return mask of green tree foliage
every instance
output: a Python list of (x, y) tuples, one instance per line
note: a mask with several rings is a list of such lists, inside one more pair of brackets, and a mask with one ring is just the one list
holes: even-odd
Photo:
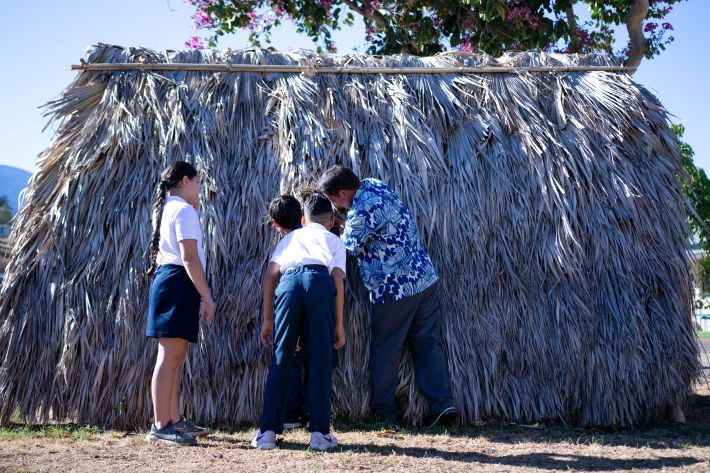
[(9, 204), (6, 196), (0, 196), (0, 224), (5, 224), (9, 223), (13, 215), (12, 210)]
[[(661, 21), (680, 0), (414, 0), (397, 1), (377, 0), (188, 0), (195, 8), (194, 20), (196, 28), (210, 32), (208, 44), (214, 46), (219, 37), (243, 29), (249, 29), (252, 44), (258, 46), (269, 42), (272, 29), (287, 19), (292, 21), (300, 32), (310, 36), (320, 49), (337, 50), (331, 33), (355, 22), (358, 16), (365, 23), (368, 52), (376, 54), (408, 53), (418, 55), (431, 55), (450, 48), (484, 51), (495, 56), (509, 50), (532, 49), (557, 50), (567, 52), (605, 51), (627, 57), (638, 50), (638, 61), (644, 55), (649, 58), (660, 53), (674, 38), (666, 34), (673, 29), (669, 23)], [(613, 28), (624, 25), (630, 32), (629, 46), (614, 52)], [(590, 8), (592, 18), (590, 22), (580, 23), (574, 11), (576, 5), (580, 8)], [(202, 37), (194, 36), (186, 44), (192, 47), (204, 47)]]
[[(697, 269), (698, 285), (700, 288), (701, 294), (706, 294), (710, 288), (710, 257), (707, 256), (702, 258), (697, 261)], [(707, 303), (704, 301), (700, 300), (696, 302), (696, 308), (700, 309), (705, 308)]]
[(691, 147), (686, 143), (682, 141), (685, 130), (683, 124), (674, 124), (670, 126), (678, 138), (683, 167), (689, 179), (683, 182), (683, 189), (690, 203), (695, 210), (695, 215), (691, 214), (689, 218), (692, 231), (698, 236), (701, 246), (706, 252), (710, 252), (710, 180), (703, 169), (695, 166), (693, 159), (694, 153)]

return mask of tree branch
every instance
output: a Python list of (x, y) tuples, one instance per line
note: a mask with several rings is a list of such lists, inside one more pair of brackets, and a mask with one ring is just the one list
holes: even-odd
[[(403, 44), (401, 52), (404, 54), (409, 54), (420, 55), (419, 47), (415, 40), (409, 35), (405, 28), (403, 28), (401, 24), (398, 24), (403, 33), (405, 37), (405, 44)], [(402, 9), (402, 18), (406, 18), (409, 13), (414, 5), (414, 0), (407, 0), (404, 5)], [(393, 18), (396, 23), (396, 16)]]
[(572, 53), (576, 53), (580, 51), (579, 50), (580, 39), (577, 35), (579, 31), (576, 16), (573, 9), (573, 5), (570, 5), (566, 10), (567, 21), (570, 32), (571, 37), (569, 46)]
[(363, 16), (372, 20), (380, 27), (385, 29), (389, 27), (389, 23), (386, 17), (382, 15), (379, 11), (362, 6), (359, 5), (353, 1), (349, 0), (342, 0), (344, 4), (348, 6), (352, 10)]
[(630, 9), (626, 19), (626, 24), (629, 35), (630, 43), (629, 55), (625, 65), (632, 69), (631, 74), (635, 73), (645, 54), (646, 39), (643, 33), (643, 22), (649, 10), (649, 4), (648, 0), (635, 0)]

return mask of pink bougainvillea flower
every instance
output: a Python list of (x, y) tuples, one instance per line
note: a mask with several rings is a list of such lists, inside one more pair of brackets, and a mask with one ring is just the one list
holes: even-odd
[(204, 40), (199, 36), (192, 36), (185, 42), (185, 46), (192, 49), (203, 49), (204, 47)]

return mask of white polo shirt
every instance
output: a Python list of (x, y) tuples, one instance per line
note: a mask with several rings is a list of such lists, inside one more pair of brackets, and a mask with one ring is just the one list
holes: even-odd
[(336, 266), (346, 273), (346, 251), (345, 246), (341, 239), (326, 229), (323, 225), (316, 223), (311, 223), (305, 227), (290, 232), (277, 244), (270, 261), (280, 265), (280, 272), (283, 273), (290, 268), (303, 265), (322, 265), (327, 267), (330, 274)]
[(204, 271), (206, 263), (202, 239), (202, 231), (198, 214), (196, 210), (182, 198), (175, 196), (167, 196), (163, 210), (160, 231), (159, 251), (156, 260), (157, 265), (170, 264), (184, 266), (180, 252), (179, 241), (191, 239), (197, 241), (198, 253)]

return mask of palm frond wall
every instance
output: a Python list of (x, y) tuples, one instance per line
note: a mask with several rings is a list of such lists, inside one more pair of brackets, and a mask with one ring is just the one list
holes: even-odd
[[(441, 75), (401, 74), (321, 74), (101, 71), (81, 73), (47, 111), (59, 125), (53, 144), (43, 154), (12, 236), (14, 247), (0, 295), (0, 419), (6, 423), (14, 412), (31, 421), (70, 419), (114, 427), (147, 426), (151, 415), (149, 383), (157, 345), (143, 337), (149, 281), (146, 276), (152, 194), (162, 167), (179, 158), (197, 163), (204, 171), (203, 219), (209, 276), (218, 305), (218, 318), (190, 351), (183, 387), (187, 415), (218, 426), (253, 421), (259, 416), (268, 354), (257, 341), (261, 277), (274, 237), (263, 221), (266, 202), (337, 163), (352, 167), (363, 177), (377, 177), (389, 183), (409, 206), (441, 276), (445, 340), (455, 401), (467, 423), (492, 417), (521, 422), (552, 419), (578, 425), (622, 426), (654, 420), (669, 406), (686, 401), (699, 368), (692, 324), (692, 293), (686, 244), (685, 203), (678, 181), (682, 166), (664, 108), (651, 93), (624, 74), (608, 73)], [(318, 56), (309, 52), (282, 53), (259, 50), (157, 52), (145, 49), (99, 45), (88, 53), (88, 63), (154, 62), (432, 67), (466, 65), (610, 65), (606, 57), (518, 53), (494, 60), (486, 56), (454, 54), (426, 58), (398, 57)], [(335, 375), (335, 413), (354, 420), (368, 417), (369, 305), (351, 261), (346, 312), (348, 339)], [(400, 368), (400, 395), (407, 418), (416, 423), (426, 414), (423, 399), (414, 387), (409, 353)]]

